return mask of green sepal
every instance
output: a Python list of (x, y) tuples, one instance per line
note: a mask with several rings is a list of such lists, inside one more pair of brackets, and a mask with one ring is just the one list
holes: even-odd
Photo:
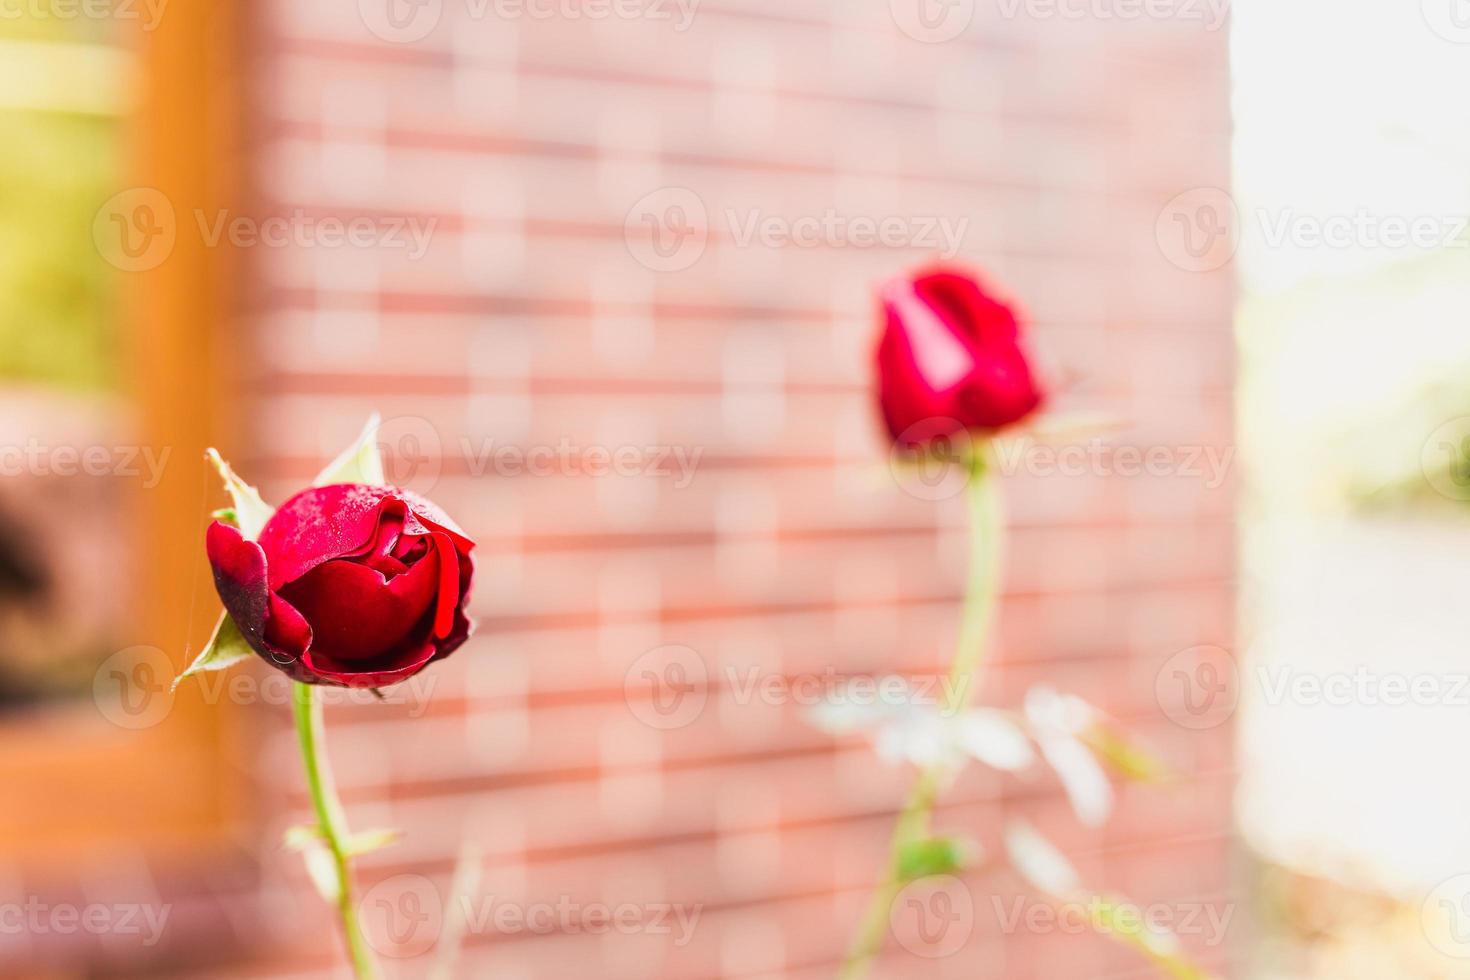
[(274, 508), (265, 503), (256, 489), (243, 481), (215, 449), (211, 448), (206, 451), (206, 457), (219, 473), (233, 502), (234, 522), (246, 540), (257, 540), (262, 529), (274, 513)]
[(907, 881), (939, 875), (957, 873), (970, 864), (979, 848), (971, 839), (958, 837), (936, 837), (905, 842), (898, 853), (896, 866), (900, 880)]
[(252, 656), (253, 651), (228, 613), (222, 613), (213, 633), (204, 649), (185, 670), (174, 679), (170, 692), (176, 691), (184, 679), (199, 673), (222, 670)]
[(382, 422), (376, 411), (369, 418), (363, 430), (355, 441), (321, 471), (313, 481), (312, 486), (323, 486), (339, 484), (361, 484), (381, 486), (387, 483), (377, 437)]

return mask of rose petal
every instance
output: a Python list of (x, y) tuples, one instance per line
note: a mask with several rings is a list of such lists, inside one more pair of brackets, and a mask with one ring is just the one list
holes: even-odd
[(353, 485), (333, 485), (305, 490), (286, 501), (263, 529), (259, 542), (270, 562), (270, 585), (274, 592), (286, 583), (294, 581), (324, 562), (348, 555), (358, 554), (369, 547), (378, 529), (385, 498), (395, 499), (390, 488)]
[(206, 551), (220, 599), (251, 648), (279, 667), (297, 658), (310, 641), (310, 631), (302, 632), (300, 619), (286, 602), (271, 594), (268, 587), (268, 568), (265, 554), (259, 544), (245, 539), (237, 528), (216, 520), (208, 529), (206, 535)]
[(344, 663), (316, 650), (310, 651), (302, 660), (317, 681), (353, 688), (373, 688), (386, 686), (406, 679), (416, 673), (441, 654), (434, 643), (418, 635), (373, 663), (366, 665), (360, 662)]
[[(353, 560), (335, 559), (324, 563), (282, 588), (281, 595), (300, 611), (314, 633), (312, 651), (345, 663), (376, 658), (395, 647), (432, 610), (441, 570), (438, 554), (423, 558), (406, 572), (387, 581), (381, 572)], [(458, 593), (451, 592), (451, 603)]]

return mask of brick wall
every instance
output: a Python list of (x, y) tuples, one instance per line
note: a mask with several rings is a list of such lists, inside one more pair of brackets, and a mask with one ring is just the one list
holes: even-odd
[[(355, 826), (401, 826), (408, 839), (362, 864), (370, 899), (429, 885), (441, 897), (465, 847), (487, 893), (513, 904), (672, 903), (703, 908), (689, 943), (654, 934), (470, 935), (459, 975), (509, 977), (830, 977), (860, 910), (910, 774), (878, 766), (862, 740), (836, 742), (809, 726), (799, 705), (752, 702), (719, 683), (685, 726), (657, 728), (625, 699), (625, 680), (651, 649), (683, 645), (711, 677), (940, 670), (952, 645), (965, 552), (961, 501), (921, 501), (891, 479), (869, 397), (870, 281), (933, 255), (916, 223), (911, 245), (856, 248), (835, 232), (815, 246), (741, 242), (750, 217), (967, 220), (960, 254), (1023, 301), (1064, 407), (1104, 410), (1126, 420), (1120, 445), (1227, 448), (1232, 443), (1231, 277), (1182, 269), (1157, 237), (1165, 204), (1192, 187), (1229, 185), (1226, 34), (1187, 17), (1047, 16), (1045, 6), (959, 2), (951, 16), (973, 15), (958, 38), (924, 28), (902, 1), (707, 0), (681, 31), (679, 7), (642, 4), (646, 17), (597, 16), (611, 8), (492, 5), (433, 0), (391, 22), (368, 3), (261, 3), (254, 14), (251, 178), (259, 215), (364, 218), (380, 237), (404, 220), (428, 235), (421, 254), (381, 237), (370, 247), (331, 247), (313, 239), (249, 251), (247, 394), (255, 455), (238, 462), (279, 500), (379, 410), (404, 483), (432, 494), (480, 540), (479, 635), (402, 704), (331, 708), (331, 745)], [(1228, 894), (1229, 730), (1175, 727), (1154, 699), (1158, 668), (1179, 649), (1229, 641), (1233, 617), (1233, 491), (1188, 477), (1015, 475), (1006, 481), (1012, 531), (1005, 598), (987, 700), (1011, 705), (1040, 680), (1086, 696), (1130, 723), (1186, 775), (1185, 786), (1126, 789), (1108, 830), (1079, 832), (1054, 784), (970, 771), (944, 803), (940, 825), (994, 843), (1006, 817), (1024, 813), (1053, 836), (1097, 884), (1147, 902), (1221, 901)], [(1048, 978), (1146, 975), (1136, 959), (1091, 936), (1004, 934), (988, 897), (1026, 894), (1012, 873), (986, 870), (969, 877), (978, 919), (964, 952), (929, 961), (892, 942), (879, 976)], [(271, 975), (326, 975), (334, 965), (325, 916), (289, 856), (265, 847), (271, 914), (262, 948)], [(278, 829), (305, 814), (288, 726), (265, 711), (258, 778)], [(586, 449), (657, 446), (701, 453), (692, 479), (578, 473)], [(542, 476), (519, 472), (509, 451), (554, 447), (575, 458)], [(702, 233), (665, 256), (649, 250), (647, 215), (671, 234), (682, 218)], [(392, 963), (397, 976), (427, 976), (423, 958)], [(1220, 967), (1226, 950), (1195, 946), (1194, 953)]]

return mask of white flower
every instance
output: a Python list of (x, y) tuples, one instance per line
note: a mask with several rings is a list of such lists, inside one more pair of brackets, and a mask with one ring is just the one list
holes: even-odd
[(933, 698), (893, 678), (883, 678), (878, 689), (903, 693), (880, 703), (858, 703), (838, 691), (810, 713), (815, 724), (829, 733), (843, 735), (864, 731), (871, 733), (879, 757), (890, 763), (906, 762), (921, 767), (938, 766), (957, 770), (972, 758), (1001, 771), (1020, 771), (1034, 764), (1035, 754), (1023, 730), (1004, 712), (978, 708), (947, 715)]
[(1079, 698), (1060, 694), (1050, 687), (1038, 686), (1029, 691), (1025, 700), (1025, 714), (1043, 756), (1056, 772), (1079, 820), (1087, 826), (1096, 827), (1102, 825), (1111, 813), (1114, 795), (1105, 771), (1090, 749), (1078, 737), (1095, 723), (1096, 711)]

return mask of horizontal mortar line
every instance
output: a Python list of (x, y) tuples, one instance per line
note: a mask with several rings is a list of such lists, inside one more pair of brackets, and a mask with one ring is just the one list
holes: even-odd
[[(361, 311), (390, 316), (429, 315), (549, 317), (581, 321), (603, 314), (622, 312), (652, 318), (653, 322), (685, 321), (702, 326), (711, 321), (801, 321), (825, 327), (871, 319), (871, 314), (850, 313), (828, 307), (775, 307), (733, 303), (722, 304), (685, 300), (609, 301), (579, 296), (528, 296), (474, 288), (439, 290), (318, 288), (310, 286), (272, 285), (253, 298), (240, 315), (253, 319), (269, 312)], [(1212, 318), (1193, 321), (1178, 317), (1157, 318), (1137, 317), (1130, 324), (1131, 329), (1175, 331), (1183, 335), (1216, 334), (1231, 328), (1230, 322)], [(1056, 321), (1043, 321), (1036, 327), (1040, 331), (1058, 326)], [(1117, 324), (1105, 329), (1118, 331)]]
[[(895, 800), (891, 807), (830, 812), (797, 819), (763, 823), (698, 827), (660, 835), (614, 836), (505, 852), (497, 863), (547, 863), (605, 856), (611, 854), (655, 850), (668, 846), (716, 842), (722, 837), (761, 833), (784, 833), (826, 828), (848, 827), (869, 822), (889, 821), (897, 817), (903, 801)], [(1059, 784), (1027, 784), (1011, 781), (1001, 785), (991, 784), (985, 792), (947, 798), (940, 803), (939, 813), (1030, 804), (1065, 802), (1065, 793)], [(1155, 837), (1151, 831), (1076, 852), (1078, 860), (1103, 859), (1153, 850), (1214, 843), (1239, 837), (1227, 824), (1217, 830), (1181, 832), (1165, 838)], [(1201, 778), (1172, 784), (1176, 790), (1185, 790), (1191, 783), (1214, 781), (1214, 773)], [(304, 795), (292, 794), (291, 804), (303, 809), (310, 803)], [(454, 860), (451, 855), (437, 865), (442, 870), (452, 870)], [(390, 877), (396, 864), (386, 863), (375, 868)], [(414, 799), (424, 803), (436, 793)], [(416, 861), (417, 867), (433, 867)]]
[[(800, 175), (828, 178), (867, 178), (928, 185), (948, 185), (1010, 193), (1022, 192), (1055, 193), (1059, 188), (1057, 184), (911, 171), (867, 170), (833, 163), (734, 157), (667, 149), (640, 151), (602, 144), (530, 139), (523, 137), (487, 135), (471, 131), (451, 133), (409, 129), (401, 126), (382, 128), (279, 120), (267, 126), (260, 138), (269, 140), (287, 137), (333, 143), (352, 138), (379, 148), (434, 150), (453, 153), (532, 156), (579, 160), (591, 163), (614, 161), (657, 164), (674, 167), (692, 167), (789, 176)], [(1121, 198), (1131, 191), (1110, 191), (1104, 187), (1078, 187), (1078, 192), (1104, 199)]]
[[(666, 607), (640, 612), (613, 612), (597, 610), (521, 615), (475, 612), (483, 629), (503, 632), (561, 630), (576, 622), (594, 626), (643, 624), (653, 622), (673, 624), (714, 620), (758, 618), (817, 613), (838, 613), (843, 611), (912, 608), (926, 606), (955, 606), (963, 600), (959, 592), (930, 596), (906, 596), (885, 600), (862, 600), (847, 602), (817, 600), (779, 604), (749, 604), (734, 606)], [(1125, 583), (1113, 585), (1006, 591), (1001, 598), (1005, 601), (1083, 597), (1099, 597), (1228, 589), (1232, 584), (1232, 578), (1213, 578), (1197, 579), (1172, 578), (1166, 581)]]

